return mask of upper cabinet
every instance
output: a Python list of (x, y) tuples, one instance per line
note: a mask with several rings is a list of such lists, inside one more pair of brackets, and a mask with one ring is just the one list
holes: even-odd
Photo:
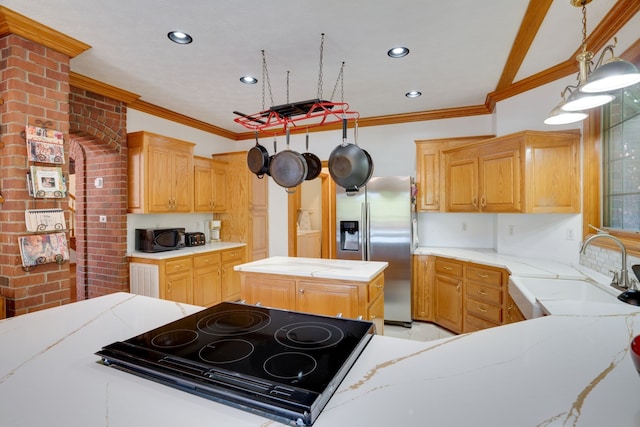
[(227, 163), (202, 157), (194, 157), (194, 212), (224, 212), (226, 208), (226, 174), (225, 169)]
[(495, 138), (478, 137), (421, 141), (417, 141), (417, 157), (418, 209), (423, 211), (521, 213), (576, 213), (580, 212), (579, 169), (579, 154), (580, 134), (578, 130), (556, 132), (526, 131)]
[(443, 176), (444, 170), (442, 163), (442, 151), (445, 150), (474, 142), (488, 139), (493, 137), (493, 135), (485, 135), (481, 136), (476, 136), (456, 138), (421, 140), (415, 141), (416, 145), (416, 185), (418, 189), (417, 211), (440, 211), (444, 206), (441, 202), (441, 196), (444, 190), (444, 180)]
[(128, 213), (178, 213), (193, 212), (193, 148), (195, 144), (143, 131), (128, 134), (128, 188), (129, 192), (128, 203)]

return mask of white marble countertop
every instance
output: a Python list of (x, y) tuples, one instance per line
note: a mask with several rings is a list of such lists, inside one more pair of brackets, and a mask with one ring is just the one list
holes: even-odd
[[(603, 316), (550, 316), (432, 342), (419, 342), (380, 336), (373, 338), (315, 423), (314, 427), (416, 425), (453, 426), (604, 426), (628, 427), (640, 425), (640, 407), (636, 403), (640, 390), (640, 379), (627, 352), (632, 337), (640, 333), (640, 316), (635, 313)], [(279, 424), (264, 418), (98, 364), (94, 352), (113, 341), (126, 339), (196, 311), (198, 307), (126, 293), (117, 293), (0, 321), (0, 424), (15, 427), (49, 426), (84, 427), (177, 426), (274, 426)]]
[(247, 243), (227, 242), (211, 242), (201, 246), (187, 247), (175, 250), (151, 253), (139, 251), (134, 251), (126, 255), (130, 257), (134, 257), (157, 260), (162, 260), (203, 253), (208, 252), (221, 251), (221, 250), (245, 247)]
[(235, 271), (297, 276), (344, 280), (369, 282), (388, 267), (388, 262), (344, 260), (278, 256), (242, 264), (234, 267)]

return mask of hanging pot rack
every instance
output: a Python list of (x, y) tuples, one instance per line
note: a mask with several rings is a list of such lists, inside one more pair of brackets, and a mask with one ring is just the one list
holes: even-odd
[(289, 72), (287, 72), (287, 100), (285, 104), (278, 105), (265, 109), (265, 83), (268, 87), (272, 106), (273, 99), (264, 50), (262, 50), (262, 111), (252, 114), (246, 114), (236, 111), (232, 112), (240, 117), (233, 120), (248, 129), (255, 132), (278, 130), (285, 132), (289, 129), (297, 127), (312, 128), (340, 122), (346, 119), (359, 119), (359, 112), (349, 111), (349, 104), (344, 102), (344, 87), (343, 74), (345, 64), (343, 61), (331, 98), (332, 100), (339, 82), (341, 86), (341, 103), (323, 99), (322, 93), (323, 75), (323, 58), (324, 32), (321, 39), (317, 98), (293, 103), (289, 102)]

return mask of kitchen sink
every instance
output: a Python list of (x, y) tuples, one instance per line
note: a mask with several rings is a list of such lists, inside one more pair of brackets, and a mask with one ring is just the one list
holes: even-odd
[[(545, 302), (563, 302), (565, 307), (579, 307), (586, 304), (592, 306), (607, 304), (623, 304), (615, 298), (619, 292), (614, 289), (610, 290), (603, 286), (595, 284), (587, 280), (579, 280), (520, 277), (511, 277), (509, 283), (509, 292), (520, 309), (527, 318), (540, 317), (548, 313), (544, 308)], [(579, 310), (575, 310), (577, 315)]]

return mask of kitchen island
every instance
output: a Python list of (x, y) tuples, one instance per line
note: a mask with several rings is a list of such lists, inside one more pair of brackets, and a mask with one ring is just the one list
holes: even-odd
[[(631, 338), (640, 333), (639, 313), (601, 316), (549, 316), (431, 342), (417, 342), (375, 335), (315, 423), (316, 427), (352, 425), (383, 426), (395, 425), (476, 426), (639, 426), (640, 408), (636, 403), (640, 390), (640, 377), (633, 366), (627, 349)], [(94, 352), (113, 341), (125, 339), (197, 311), (199, 307), (127, 293), (117, 293), (0, 321), (2, 348), (0, 355), (0, 424), (13, 427), (42, 425), (91, 427), (168, 426), (265, 426), (279, 424), (264, 418), (98, 364)]]
[(323, 315), (342, 316), (349, 318), (360, 318), (374, 322), (379, 333), (383, 333), (384, 323), (384, 270), (388, 267), (388, 262), (326, 259), (294, 257), (272, 257), (236, 266), (235, 270), (240, 274), (241, 299), (250, 304)]

